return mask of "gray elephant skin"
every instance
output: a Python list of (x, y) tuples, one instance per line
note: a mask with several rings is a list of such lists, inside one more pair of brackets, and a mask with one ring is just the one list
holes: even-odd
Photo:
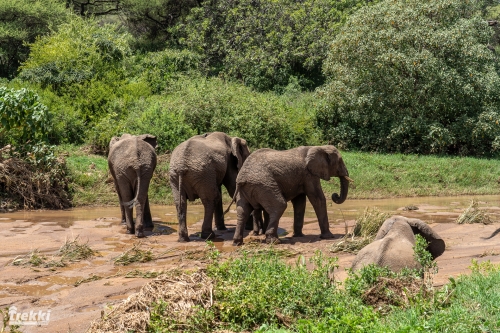
[[(119, 198), (122, 218), (122, 223), (126, 223), (127, 229), (127, 233), (134, 234), (138, 237), (144, 237), (144, 231), (153, 229), (153, 224), (149, 204), (148, 195), (148, 190), (151, 179), (157, 163), (157, 158), (155, 150), (157, 143), (156, 137), (148, 134), (138, 135), (123, 134), (121, 137), (114, 137), (110, 140), (108, 159), (108, 164), (110, 172), (113, 178), (116, 190)], [(136, 219), (135, 224), (133, 218), (133, 209), (134, 205), (136, 209)]]
[(348, 171), (339, 152), (334, 146), (328, 145), (325, 146), (304, 146), (284, 151), (280, 151), (269, 149), (260, 149), (251, 154), (243, 166), (237, 178), (237, 185), (238, 191), (236, 199), (237, 207), (237, 225), (232, 245), (241, 245), (243, 241), (243, 233), (244, 225), (253, 209), (264, 212), (265, 220), (264, 225), (268, 227), (265, 233), (267, 242), (273, 243), (279, 241), (277, 233), (279, 219), (287, 207), (287, 202), (292, 201), (294, 212), (294, 237), (304, 236), (302, 232), (307, 197), (311, 203), (317, 216), (321, 232), (321, 238), (325, 239), (334, 237), (330, 231), (326, 205), (326, 200), (319, 179), (328, 180), (332, 177), (339, 177), (341, 184), (340, 196), (334, 192), (331, 199), (338, 204), (343, 203), (347, 197), (349, 182)]
[(190, 241), (186, 224), (187, 198), (191, 201), (200, 198), (205, 210), (201, 233), (201, 237), (205, 239), (214, 238), (215, 234), (212, 228), (212, 221), (214, 217), (217, 230), (225, 230), (221, 188), (223, 184), (232, 198), (236, 189), (236, 177), (244, 162), (250, 154), (246, 140), (236, 137), (231, 137), (222, 132), (214, 132), (206, 134), (195, 136), (182, 143), (174, 149), (171, 156), (169, 173), (171, 186), (177, 210), (179, 225), (179, 242)]
[(420, 269), (423, 267), (414, 258), (415, 235), (419, 234), (424, 237), (429, 244), (427, 248), (434, 260), (443, 253), (445, 249), (445, 243), (443, 239), (424, 222), (418, 219), (413, 219), (400, 216), (393, 216), (385, 221), (380, 228), (374, 241), (360, 250), (353, 262), (352, 269), (357, 270), (369, 264), (375, 264), (382, 267), (387, 267), (395, 272), (400, 272), (403, 268), (416, 269)]

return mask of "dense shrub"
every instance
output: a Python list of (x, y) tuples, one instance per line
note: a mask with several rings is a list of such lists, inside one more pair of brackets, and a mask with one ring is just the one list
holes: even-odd
[(328, 43), (351, 13), (368, 3), (378, 1), (356, 0), (337, 1), (325, 0), (308, 0), (304, 1), (286, 0), (271, 1), (255, 0), (234, 1), (230, 0), (204, 1), (201, 7), (193, 8), (184, 24), (178, 24), (179, 34), (184, 37), (179, 41), (204, 56), (206, 69), (210, 73), (222, 73), (226, 77), (239, 80), (259, 90), (273, 89), (279, 91), (295, 80), (304, 88), (312, 89), (323, 82), (321, 67), (328, 48)]
[(111, 70), (119, 68), (124, 57), (130, 54), (129, 42), (131, 37), (126, 33), (120, 32), (114, 25), (106, 25), (100, 26), (97, 21), (92, 19), (86, 20), (76, 17), (69, 22), (61, 25), (58, 32), (40, 38), (34, 43), (30, 45), (31, 50), (29, 58), (21, 67), (20, 79), (52, 87), (57, 90), (62, 90), (65, 86), (89, 81), (101, 77)]
[(18, 67), (27, 57), (29, 52), (29, 47), (25, 44), (34, 42), (36, 37), (48, 33), (50, 29), (67, 20), (69, 16), (63, 3), (58, 0), (2, 0), (0, 3), (0, 77), (12, 78), (16, 74)]
[(332, 43), (324, 68), (329, 83), (317, 95), (326, 100), (318, 114), (318, 122), (326, 138), (341, 147), (374, 151), (395, 151), (409, 153), (448, 153), (490, 155), (496, 152), (500, 146), (500, 89), (499, 64), (497, 55), (487, 48), (493, 31), (479, 15), (486, 1), (478, 0), (465, 1), (457, 0), (422, 1), (418, 0), (398, 0), (383, 2), (360, 10), (351, 17)]

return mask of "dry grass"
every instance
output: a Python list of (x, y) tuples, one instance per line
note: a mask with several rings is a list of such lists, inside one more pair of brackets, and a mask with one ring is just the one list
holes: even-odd
[(140, 249), (141, 243), (135, 243), (132, 248), (126, 251), (114, 259), (114, 264), (123, 266), (131, 264), (137, 262), (141, 262), (141, 263), (145, 262), (152, 261), (154, 258), (153, 254), (151, 250), (144, 250)]
[(412, 277), (397, 277), (393, 278), (385, 277), (379, 277), (376, 283), (369, 289), (363, 293), (362, 298), (365, 304), (372, 305), (377, 309), (383, 311), (388, 310), (389, 306), (406, 307), (411, 304), (411, 299), (416, 297), (417, 294), (426, 291), (423, 280)]
[(46, 268), (64, 267), (67, 264), (61, 259), (57, 259), (54, 257), (49, 258), (45, 255), (40, 253), (38, 249), (34, 249), (29, 253), (23, 256), (17, 256), (11, 263), (12, 265), (17, 266), (41, 267)]
[(24, 209), (32, 209), (47, 208), (60, 209), (67, 208), (71, 206), (67, 191), (67, 181), (64, 166), (65, 162), (63, 158), (58, 158), (56, 166), (44, 171), (39, 170), (36, 166), (21, 159), (13, 157), (5, 159), (0, 152), (0, 189), (9, 195), (9, 199), (22, 205)]
[(62, 256), (62, 260), (68, 260), (72, 262), (76, 262), (82, 260), (88, 259), (92, 257), (98, 253), (93, 250), (88, 246), (88, 242), (83, 244), (79, 243), (78, 236), (72, 240), (66, 239), (65, 243), (64, 243), (59, 250), (59, 254)]
[(366, 207), (362, 215), (356, 220), (356, 224), (351, 232), (348, 232), (347, 227), (345, 236), (338, 242), (332, 245), (330, 251), (335, 253), (340, 252), (356, 253), (361, 249), (373, 241), (379, 229), (383, 223), (390, 215), (387, 213), (382, 212), (375, 207), (372, 208)]
[(86, 283), (94, 281), (101, 280), (103, 277), (96, 275), (92, 274), (87, 278), (81, 279), (74, 283), (75, 288), (76, 287), (84, 283)]
[(163, 315), (174, 322), (179, 323), (177, 329), (171, 328), (174, 331), (183, 331), (182, 323), (196, 311), (197, 306), (207, 308), (213, 305), (213, 281), (202, 271), (198, 271), (191, 274), (181, 273), (174, 271), (172, 273), (161, 275), (156, 279), (144, 285), (140, 292), (132, 295), (126, 300), (109, 310), (102, 313), (101, 318), (93, 322), (86, 333), (117, 332), (147, 332), (150, 318), (151, 305), (160, 303), (164, 304)]
[(468, 208), (457, 218), (456, 223), (459, 224), (466, 224), (481, 223), (486, 225), (493, 223), (491, 219), (484, 210), (479, 209), (478, 202), (473, 199), (470, 204)]

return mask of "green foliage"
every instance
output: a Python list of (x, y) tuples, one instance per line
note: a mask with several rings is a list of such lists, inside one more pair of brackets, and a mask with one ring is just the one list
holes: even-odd
[(425, 241), (427, 240), (418, 233), (415, 237), (415, 246), (413, 247), (414, 253), (414, 257), (417, 262), (421, 264), (422, 267), (421, 272), (424, 273), (435, 274), (438, 272), (438, 268), (437, 264), (433, 259), (432, 255), (427, 249), (429, 242)]
[(136, 36), (136, 47), (146, 50), (155, 50), (164, 48), (166, 43), (176, 43), (172, 39), (172, 28), (179, 22), (183, 20), (193, 7), (200, 6), (201, 1), (195, 0), (155, 0), (151, 1), (135, 0), (121, 0), (120, 3), (122, 12), (125, 18), (125, 23), (131, 33)]
[(59, 26), (58, 32), (38, 38), (36, 42), (30, 45), (31, 50), (29, 58), (22, 66), (20, 75), (21, 79), (46, 86), (51, 86), (62, 93), (65, 86), (87, 82), (93, 79), (99, 79), (112, 70), (118, 70), (124, 57), (130, 54), (129, 42), (131, 37), (126, 33), (120, 32), (114, 25), (106, 25), (100, 26), (96, 20), (91, 19), (85, 20), (74, 16), (70, 21)]
[(0, 3), (0, 77), (12, 78), (16, 74), (18, 66), (27, 58), (29, 51), (29, 47), (25, 44), (34, 42), (36, 37), (48, 33), (50, 29), (67, 20), (69, 15), (65, 8), (64, 4), (58, 0), (2, 0)]
[(332, 43), (324, 68), (329, 83), (317, 93), (325, 101), (318, 115), (318, 123), (327, 138), (342, 148), (352, 148), (374, 151), (390, 151), (422, 153), (448, 153), (488, 155), (498, 148), (500, 140), (500, 83), (498, 56), (487, 47), (493, 31), (479, 15), (486, 1), (441, 0), (437, 1), (398, 0), (382, 2), (373, 6), (365, 7), (353, 14)]
[(320, 85), (323, 81), (321, 68), (328, 49), (328, 43), (349, 15), (361, 7), (374, 1), (356, 0), (337, 1), (325, 0), (308, 0), (304, 1), (284, 0), (273, 1), (253, 0), (234, 1), (230, 0), (204, 1), (201, 7), (193, 8), (184, 23), (178, 25), (179, 34), (184, 37), (179, 40), (190, 49), (203, 55), (205, 59), (206, 71), (215, 74), (220, 73), (229, 78), (243, 81), (247, 85), (263, 91), (271, 89), (280, 92), (290, 84), (298, 83), (301, 88), (311, 89)]
[(0, 128), (0, 146), (2, 147), (7, 144), (13, 145), (19, 150), (28, 150), (36, 154), (39, 150), (44, 148), (40, 145), (47, 141), (48, 135), (51, 128), (51, 124), (49, 114), (46, 106), (40, 102), (39, 96), (31, 90), (25, 88), (18, 90), (0, 86), (0, 121), (2, 125)]
[(317, 135), (311, 120), (313, 116), (311, 110), (312, 98), (307, 94), (302, 94), (292, 97), (287, 95), (279, 96), (272, 93), (261, 94), (241, 85), (227, 82), (217, 78), (209, 79), (200, 78), (195, 80), (191, 79), (182, 79), (174, 83), (169, 89), (168, 108), (183, 112), (187, 123), (199, 134), (212, 131), (220, 131), (247, 139), (251, 147), (255, 148), (268, 147), (278, 149), (286, 149), (307, 144), (315, 144)]

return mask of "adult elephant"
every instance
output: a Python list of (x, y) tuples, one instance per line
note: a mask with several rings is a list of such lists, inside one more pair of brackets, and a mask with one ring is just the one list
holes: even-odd
[(244, 162), (250, 154), (246, 141), (237, 137), (231, 137), (221, 131), (195, 136), (182, 143), (174, 149), (171, 156), (169, 173), (172, 190), (177, 210), (179, 225), (179, 242), (185, 242), (190, 241), (186, 224), (187, 198), (191, 201), (200, 198), (205, 210), (201, 233), (201, 237), (205, 239), (214, 238), (215, 234), (212, 229), (212, 217), (215, 217), (216, 230), (226, 230), (222, 205), (221, 187), (223, 184), (232, 198), (236, 188), (236, 177)]
[[(156, 137), (148, 134), (138, 135), (123, 134), (121, 137), (113, 137), (110, 142), (109, 146), (108, 163), (109, 169), (114, 181), (115, 187), (119, 198), (122, 218), (122, 223), (125, 223), (127, 227), (127, 233), (134, 234), (138, 237), (144, 237), (144, 230), (153, 230), (153, 225), (148, 198), (148, 192), (149, 184), (156, 166), (157, 160), (155, 149), (157, 145)], [(134, 224), (132, 212), (134, 205), (136, 208), (136, 220)]]
[(265, 231), (267, 242), (274, 242), (278, 241), (277, 229), (279, 220), (286, 208), (288, 201), (292, 201), (294, 212), (294, 237), (303, 236), (302, 231), (307, 197), (313, 206), (317, 216), (321, 232), (321, 238), (325, 239), (334, 237), (330, 231), (326, 205), (326, 200), (321, 187), (320, 179), (328, 180), (332, 177), (339, 177), (341, 184), (340, 196), (334, 192), (332, 199), (335, 203), (340, 204), (344, 202), (347, 196), (349, 182), (348, 171), (339, 152), (334, 146), (328, 145), (324, 146), (304, 146), (284, 151), (278, 151), (270, 149), (260, 149), (253, 153), (244, 164), (237, 178), (237, 185), (238, 191), (236, 199), (238, 220), (233, 245), (239, 245), (243, 243), (243, 233), (244, 225), (253, 209), (258, 210), (264, 210), (267, 227)]
[(418, 219), (407, 218), (402, 216), (393, 216), (385, 221), (380, 228), (374, 241), (363, 248), (358, 253), (352, 264), (352, 269), (357, 270), (369, 264), (375, 264), (382, 267), (387, 267), (393, 271), (398, 272), (404, 268), (417, 269), (422, 269), (421, 264), (414, 258), (415, 235), (419, 234), (425, 238), (428, 243), (427, 250), (431, 253), (433, 260), (441, 255), (445, 249), (445, 241), (424, 222)]

